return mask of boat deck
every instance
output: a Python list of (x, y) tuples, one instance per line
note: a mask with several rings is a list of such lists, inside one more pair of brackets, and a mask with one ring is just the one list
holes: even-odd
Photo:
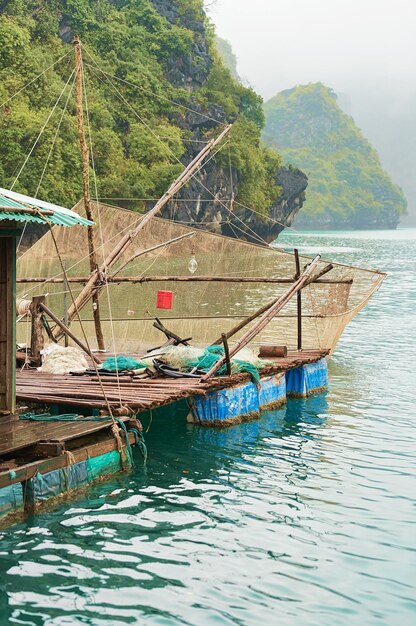
[[(200, 379), (159, 377), (155, 378), (141, 378), (128, 375), (118, 377), (106, 375), (101, 376), (106, 398), (104, 398), (102, 389), (97, 377), (88, 375), (79, 376), (46, 374), (35, 370), (25, 369), (17, 373), (17, 399), (24, 402), (82, 407), (105, 410), (107, 406), (106, 399), (113, 409), (115, 414), (124, 407), (137, 411), (150, 410), (179, 400), (197, 395), (204, 395), (211, 391), (228, 388), (245, 381), (249, 380), (249, 375), (240, 373), (229, 376), (215, 377), (206, 382)], [(327, 355), (329, 350), (314, 350), (289, 351), (287, 356), (267, 360), (273, 362), (260, 370), (261, 375), (270, 375), (283, 372), (306, 364), (315, 362)]]

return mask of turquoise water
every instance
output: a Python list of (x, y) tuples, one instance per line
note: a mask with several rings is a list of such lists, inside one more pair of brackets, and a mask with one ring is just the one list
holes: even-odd
[(284, 233), (278, 244), (298, 247), (305, 253), (321, 252), (332, 259), (386, 269), (390, 274), (379, 293), (346, 330), (330, 365), (330, 392), (306, 401), (293, 401), (279, 411), (265, 413), (261, 420), (224, 431), (206, 430), (189, 426), (182, 419), (154, 420), (146, 437), (150, 455), (144, 470), (137, 454), (138, 468), (131, 474), (118, 475), (54, 510), (43, 513), (0, 533), (0, 624), (121, 626), (129, 624), (246, 625), (406, 625), (416, 622), (415, 482), (416, 432), (415, 422), (416, 302), (415, 281), (416, 229), (393, 232), (366, 232), (305, 234)]

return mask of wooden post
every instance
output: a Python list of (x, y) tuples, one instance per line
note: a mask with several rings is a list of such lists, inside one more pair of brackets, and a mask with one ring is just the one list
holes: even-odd
[[(93, 217), (91, 203), (89, 177), (89, 152), (85, 136), (83, 109), (83, 66), (81, 48), (81, 44), (78, 35), (74, 35), (74, 41), (73, 39), (76, 67), (76, 86), (77, 116), (79, 137), (83, 166), (83, 193), (84, 203), (87, 219), (93, 221)], [(105, 347), (100, 318), (99, 299), (99, 292), (93, 289), (92, 296), (92, 306), (95, 331), (99, 350), (104, 350)], [(94, 231), (92, 226), (88, 226), (88, 243), (90, 267), (91, 272), (98, 272), (98, 265), (96, 256), (94, 236)]]
[(91, 351), (88, 346), (78, 339), (74, 333), (68, 328), (66, 326), (44, 303), (41, 306), (42, 311), (46, 313), (60, 328), (63, 332), (69, 336), (83, 351), (87, 353), (94, 362), (101, 365), (101, 362)]
[(31, 355), (33, 363), (37, 366), (41, 366), (41, 351), (44, 346), (43, 324), (42, 319), (43, 311), (41, 305), (43, 305), (45, 301), (45, 296), (32, 297), (32, 303), (30, 308), (31, 316)]
[(232, 371), (231, 370), (231, 366), (229, 350), (228, 342), (227, 337), (225, 333), (222, 333), (221, 337), (222, 337), (223, 344), (224, 348), (225, 358), (226, 367), (227, 375), (231, 375)]
[[(63, 278), (64, 282), (64, 286), (63, 303), (64, 308), (63, 317), (63, 321), (66, 327), (68, 324), (68, 297), (69, 287), (68, 283), (67, 276), (65, 273)], [(69, 343), (67, 334), (65, 334), (64, 339), (64, 343), (65, 347), (68, 347)]]
[[(300, 289), (297, 293), (297, 349), (300, 350), (302, 349), (302, 294)], [(295, 279), (298, 279), (300, 276), (300, 264), (299, 253), (298, 249), (294, 249), (295, 261), (296, 271), (295, 275)]]
[(0, 227), (0, 415), (10, 414), (15, 412), (15, 384), (16, 350), (16, 295), (15, 291), (16, 279), (16, 235), (9, 232), (3, 227), (4, 223)]

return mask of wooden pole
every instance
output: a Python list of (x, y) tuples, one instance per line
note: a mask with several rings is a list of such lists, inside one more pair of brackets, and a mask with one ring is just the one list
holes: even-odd
[[(83, 195), (86, 214), (87, 219), (93, 221), (93, 217), (91, 203), (89, 177), (89, 152), (85, 136), (83, 108), (83, 68), (81, 48), (81, 44), (78, 35), (74, 35), (74, 41), (73, 39), (76, 67), (76, 88), (77, 116), (79, 139), (83, 165)], [(101, 325), (99, 303), (99, 295), (97, 291), (92, 291), (92, 305), (94, 324), (98, 347), (101, 351), (105, 349), (104, 339)], [(88, 226), (88, 244), (90, 268), (91, 272), (97, 272), (98, 268), (95, 247), (93, 226)]]
[(232, 125), (227, 125), (217, 138), (210, 141), (184, 170), (180, 176), (173, 182), (169, 188), (150, 211), (149, 211), (141, 218), (136, 227), (122, 237), (119, 242), (108, 255), (101, 266), (92, 272), (88, 281), (68, 311), (68, 322), (70, 323), (80, 309), (82, 309), (92, 296), (95, 291), (99, 291), (102, 287), (102, 276), (107, 276), (108, 271), (119, 257), (120, 257), (152, 217), (158, 213), (180, 189), (197, 171), (201, 163), (216, 145), (221, 142), (230, 129)]
[[(267, 326), (274, 317), (290, 300), (305, 284), (313, 272), (320, 259), (319, 254), (307, 267), (295, 283), (266, 310), (263, 314), (232, 348), (229, 352), (229, 358), (233, 356), (244, 347), (258, 334)], [(221, 357), (202, 378), (203, 381), (207, 380), (220, 369), (225, 362), (226, 357)]]
[(80, 340), (76, 336), (48, 307), (44, 304), (42, 304), (41, 309), (60, 327), (62, 331), (70, 337), (82, 350), (88, 354), (94, 362), (101, 365), (101, 362), (92, 352), (87, 345), (86, 345)]
[[(236, 283), (254, 283), (277, 284), (294, 284), (295, 278), (246, 277), (242, 277), (230, 276), (231, 277), (203, 275), (193, 276), (125, 276), (117, 277), (118, 270), (107, 278), (107, 282), (116, 284), (121, 283), (167, 282), (213, 282)], [(89, 281), (90, 277), (86, 276), (84, 277), (68, 277), (67, 281), (61, 277), (54, 278), (38, 277), (21, 277), (17, 279), (17, 283), (22, 284), (39, 283), (62, 284), (74, 283), (79, 284), (85, 284)], [(321, 279), (312, 277), (308, 282), (306, 286), (313, 284), (337, 284), (353, 285), (353, 279)], [(141, 256), (141, 252), (136, 256)]]
[(226, 336), (223, 332), (221, 336), (224, 348), (225, 359), (227, 375), (231, 375), (232, 372), (230, 358), (228, 341)]
[(319, 272), (308, 281), (305, 286), (307, 286), (313, 283), (336, 284), (352, 284), (353, 280), (352, 279), (342, 280), (329, 280), (331, 279), (324, 280), (320, 280), (322, 276), (323, 276), (333, 269), (334, 266), (332, 264), (328, 264)]
[(130, 257), (111, 275), (111, 280), (131, 262), (136, 259), (153, 251), (155, 251), (163, 247), (166, 247), (179, 241), (183, 239), (188, 238), (195, 236), (196, 233), (194, 231), (186, 233), (170, 240), (154, 246), (145, 250), (140, 251)]
[(45, 302), (45, 296), (32, 297), (32, 302), (30, 307), (31, 319), (31, 359), (34, 364), (38, 366), (41, 364), (41, 350), (43, 349), (44, 345), (43, 325), (42, 318), (43, 313), (42, 306)]
[(16, 235), (6, 232), (5, 222), (0, 222), (0, 416), (15, 413), (15, 375), (16, 353), (16, 291), (15, 286), (16, 272), (15, 268), (16, 260)]
[[(301, 351), (302, 345), (302, 294), (300, 289), (297, 293), (297, 349)], [(298, 249), (294, 249), (295, 263), (296, 268), (295, 279), (299, 279), (301, 273), (300, 266), (299, 252)]]
[[(69, 287), (66, 273), (65, 272), (64, 279), (64, 292), (63, 296), (64, 310), (63, 321), (66, 326), (68, 325), (68, 297)], [(65, 347), (68, 347), (68, 337), (65, 333), (64, 342)]]

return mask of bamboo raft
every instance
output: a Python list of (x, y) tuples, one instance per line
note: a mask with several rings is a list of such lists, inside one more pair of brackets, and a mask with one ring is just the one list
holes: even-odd
[[(127, 407), (135, 412), (158, 408), (184, 398), (206, 394), (211, 391), (228, 388), (249, 380), (249, 374), (239, 373), (228, 376), (215, 377), (207, 380), (187, 378), (140, 378), (132, 376), (120, 376), (118, 380), (115, 376), (100, 375), (107, 399), (115, 414), (120, 413)], [(96, 376), (53, 375), (39, 372), (35, 370), (25, 369), (17, 373), (16, 393), (18, 401), (81, 407), (104, 410), (106, 406), (101, 387)], [(328, 354), (328, 350), (288, 351), (287, 356), (270, 359), (273, 363), (261, 369), (259, 374), (266, 376), (279, 373), (318, 361)]]

